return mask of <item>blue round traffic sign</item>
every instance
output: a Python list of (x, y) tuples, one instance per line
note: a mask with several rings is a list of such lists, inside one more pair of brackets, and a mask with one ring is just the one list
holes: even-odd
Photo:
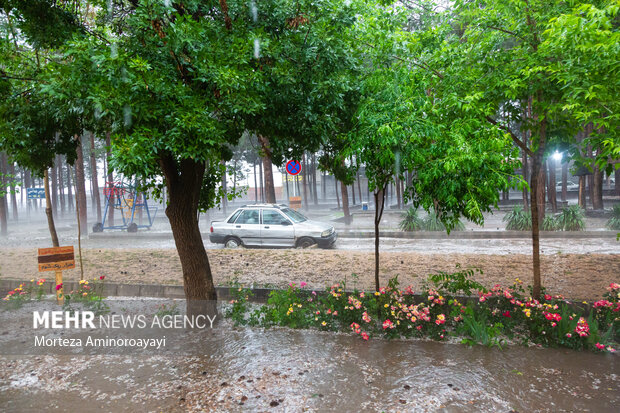
[(298, 161), (292, 160), (291, 160), (287, 162), (286, 167), (286, 171), (291, 175), (298, 175), (301, 171), (301, 165)]

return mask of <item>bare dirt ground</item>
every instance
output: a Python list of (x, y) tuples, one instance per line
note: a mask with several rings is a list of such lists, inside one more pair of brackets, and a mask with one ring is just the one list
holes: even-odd
[[(208, 250), (211, 265), (216, 285), (226, 285), (235, 279), (244, 285), (284, 287), (290, 282), (307, 282), (309, 288), (321, 289), (330, 284), (346, 279), (349, 288), (374, 289), (374, 255), (370, 251), (271, 249)], [(527, 284), (531, 283), (532, 271), (531, 256), (524, 254), (496, 255), (451, 253), (441, 254), (423, 254), (411, 252), (383, 252), (381, 256), (380, 269), (381, 281), (384, 286), (391, 277), (398, 276), (402, 286), (412, 284), (416, 290), (420, 290), (429, 274), (441, 271), (454, 272), (458, 263), (463, 268), (480, 268), (484, 273), (476, 275), (476, 279), (488, 287), (495, 284), (510, 285), (518, 277)], [(134, 249), (128, 250), (96, 248), (83, 250), (84, 277), (91, 278), (105, 275), (111, 283), (182, 284), (182, 276), (179, 258), (174, 249)], [(620, 281), (620, 254), (569, 254), (557, 253), (542, 256), (543, 285), (552, 293), (576, 299), (593, 299), (601, 297), (609, 283)], [(0, 256), (0, 278), (21, 279), (26, 280), (47, 275), (37, 272), (36, 252), (31, 248), (4, 248)], [(64, 272), (65, 279), (79, 279), (79, 262), (76, 250), (76, 269)]]

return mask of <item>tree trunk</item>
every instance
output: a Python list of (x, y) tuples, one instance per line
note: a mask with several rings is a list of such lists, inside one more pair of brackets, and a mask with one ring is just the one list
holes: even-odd
[(98, 223), (102, 222), (101, 202), (101, 198), (99, 192), (98, 178), (97, 161), (96, 155), (94, 133), (90, 132), (90, 141), (91, 149), (90, 153), (91, 173), (92, 188), (93, 192)]
[(307, 183), (308, 177), (307, 168), (306, 157), (305, 152), (302, 157), (302, 177), (303, 197), (303, 201), (304, 209), (307, 211), (309, 208), (308, 192)]
[(530, 200), (531, 207), (532, 229), (533, 265), (533, 297), (537, 300), (540, 296), (542, 284), (541, 282), (540, 259), (540, 244), (539, 233), (540, 225), (544, 217), (544, 192), (540, 189), (544, 188), (544, 176), (542, 167), (543, 165), (542, 159), (545, 151), (546, 139), (546, 115), (540, 123), (540, 134), (538, 147), (533, 157), (531, 175), (532, 173)]
[[(528, 156), (525, 150), (522, 150), (522, 175), (525, 182), (531, 182), (530, 179), (531, 174), (529, 170), (530, 166), (528, 162)], [(522, 191), (524, 211), (529, 208), (528, 203), (528, 190), (525, 185)], [(525, 146), (527, 146), (531, 132), (527, 129), (524, 133), (523, 140)], [(526, 119), (530, 117), (531, 107), (531, 100), (529, 100), (527, 108), (525, 111), (525, 117)]]
[(533, 297), (537, 299), (540, 295), (541, 287), (540, 262), (540, 248), (539, 233), (540, 223), (542, 223), (541, 216), (539, 212), (539, 186), (541, 182), (540, 176), (542, 171), (541, 164), (542, 155), (539, 149), (532, 160), (532, 177), (530, 197), (532, 224), (533, 267)]
[[(50, 195), (49, 176), (48, 168), (44, 173), (44, 183), (46, 206), (45, 211), (47, 216), (48, 226), (50, 233), (53, 247), (59, 247), (59, 242), (54, 222), (53, 211), (51, 199)], [(54, 169), (54, 167), (51, 168)]]
[[(25, 186), (26, 189), (31, 187), (31, 172), (25, 168), (24, 172), (24, 176)], [(30, 214), (32, 206), (32, 201), (28, 199), (27, 200), (27, 196), (26, 195), (26, 200), (27, 212), (28, 216), (30, 216)]]
[(72, 174), (72, 170), (71, 165), (67, 164), (67, 197), (68, 209), (69, 211), (73, 211), (73, 207), (74, 203), (73, 198), (73, 193)]
[[(538, 193), (538, 210), (539, 222), (541, 225), (545, 217), (546, 203), (546, 162), (542, 161), (542, 156), (541, 154), (540, 166), (539, 164), (540, 169), (538, 173), (538, 185), (537, 189)], [(533, 178), (534, 176), (533, 172), (532, 174)]]
[(79, 210), (79, 219), (82, 233), (86, 235), (88, 233), (87, 206), (84, 167), (84, 161), (82, 145), (82, 137), (79, 136), (77, 150), (77, 157), (75, 165), (76, 183), (76, 191), (77, 203)]
[(313, 201), (315, 206), (319, 205), (318, 204), (317, 183), (316, 157), (314, 153), (313, 152), (311, 159), (311, 165), (312, 183)]
[(338, 181), (334, 175), (335, 188), (335, 192), (337, 201), (337, 208), (340, 209), (340, 200), (338, 186)]
[(233, 164), (233, 194), (236, 193), (237, 177), (237, 160), (235, 160)]
[(6, 194), (7, 190), (6, 187), (7, 157), (6, 153), (0, 151), (0, 235), (5, 237), (8, 233), (8, 209), (6, 199)]
[(254, 162), (253, 167), (254, 185), (255, 199), (255, 203), (258, 203), (258, 195), (259, 189), (257, 185), (256, 165), (256, 162)]
[[(322, 180), (321, 184), (322, 194), (322, 199), (325, 203), (326, 201), (326, 175), (327, 177), (326, 171), (322, 171)], [(618, 185), (617, 183), (616, 185)]]
[(275, 189), (273, 176), (271, 156), (273, 155), (269, 146), (269, 142), (268, 138), (259, 135), (258, 139), (259, 139), (264, 157), (263, 155), (264, 176), (265, 182), (265, 193), (266, 203), (276, 203)]
[(217, 297), (212, 277), (210, 265), (200, 232), (198, 218), (198, 208), (201, 186), (205, 171), (205, 165), (190, 159), (184, 159), (178, 163), (171, 154), (166, 154), (159, 160), (164, 176), (169, 198), (166, 214), (169, 219), (182, 269), (184, 289), (187, 307), (187, 315), (194, 316), (203, 314), (213, 316), (217, 315), (216, 301)]
[(591, 174), (586, 176), (586, 180), (587, 196), (591, 204), (593, 205), (594, 193), (594, 178), (593, 174)]
[(261, 203), (264, 203), (265, 201), (264, 192), (264, 188), (263, 169), (263, 162), (261, 157), (261, 161), (259, 164), (259, 170), (260, 190), (260, 195)]
[[(361, 181), (359, 174), (359, 169), (356, 169), (356, 178), (358, 189), (359, 198), (360, 204), (363, 202), (362, 195), (361, 185), (360, 181)], [(359, 168), (359, 165), (358, 166)]]
[(586, 207), (586, 176), (579, 176), (578, 200), (578, 205), (582, 207), (585, 211)]
[(58, 155), (57, 154), (56, 159), (57, 177), (58, 181), (59, 195), (61, 215), (64, 216), (66, 208), (65, 201), (64, 190), (63, 167), (63, 161), (62, 156)]
[(615, 182), (614, 184), (615, 194), (619, 196), (620, 196), (620, 169), (616, 169), (614, 173), (614, 178)]
[(289, 175), (286, 173), (283, 174), (283, 179), (285, 183), (286, 187), (286, 193), (287, 199), (286, 197), (286, 202), (290, 202), (290, 197), (291, 197), (289, 185)]
[(224, 216), (226, 216), (227, 200), (226, 195), (227, 187), (226, 168), (226, 164), (224, 160), (220, 162), (222, 166), (223, 164), (223, 171), (221, 181), (221, 186), (223, 193), (221, 204)]
[(567, 200), (567, 189), (568, 169), (568, 162), (564, 162), (562, 165), (562, 191), (561, 198), (562, 202), (566, 202)]
[(557, 207), (556, 178), (556, 161), (553, 157), (549, 157), (547, 161), (549, 172), (548, 182), (547, 189), (548, 199), (552, 209), (552, 213), (556, 213), (558, 209)]
[(379, 234), (379, 227), (381, 220), (384, 208), (385, 200), (385, 192), (384, 187), (374, 192), (375, 208), (374, 228), (375, 242), (375, 283), (376, 291), (379, 291), (380, 287), (379, 272), (379, 258), (380, 260), (379, 243), (380, 239)]
[(595, 165), (593, 175), (593, 184), (592, 189), (593, 195), (592, 200), (593, 210), (603, 210), (604, 207), (603, 202), (603, 173), (598, 166)]
[(18, 168), (20, 172), (20, 189), (21, 187), (20, 196), (20, 204), (23, 210), (24, 206), (25, 208), (24, 199), (24, 194), (26, 186), (25, 183), (25, 169), (23, 168), (19, 168), (18, 166)]
[(396, 195), (397, 199), (397, 208), (400, 210), (402, 208), (401, 203), (401, 191), (400, 180), (398, 176), (395, 176)]
[[(48, 171), (49, 178), (51, 179), (51, 204), (52, 212), (54, 217), (58, 217), (58, 207), (59, 203), (58, 196), (57, 173), (57, 169), (55, 163), (51, 168), (51, 175)], [(46, 209), (47, 207), (47, 201), (46, 203)]]
[(108, 226), (114, 226), (114, 210), (115, 196), (114, 191), (111, 190), (114, 181), (113, 172), (110, 167), (109, 164), (111, 157), (111, 136), (110, 132), (106, 132), (106, 149), (107, 171), (104, 172), (107, 174), (107, 184), (103, 187), (108, 187), (109, 191), (109, 199), (107, 199), (108, 207), (107, 216)]
[(18, 221), (17, 195), (16, 184), (16, 179), (15, 166), (13, 162), (8, 162), (8, 172), (11, 177), (10, 180), (12, 211), (12, 218), (15, 222)]
[(349, 203), (347, 187), (342, 181), (341, 183), (342, 203), (343, 207), (344, 217), (344, 221), (345, 225), (350, 225), (351, 221), (351, 217), (349, 207)]

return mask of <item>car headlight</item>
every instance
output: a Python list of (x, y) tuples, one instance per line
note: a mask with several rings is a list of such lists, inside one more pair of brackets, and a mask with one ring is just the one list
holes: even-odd
[(329, 228), (331, 229), (326, 230), (321, 233), (321, 237), (328, 237), (332, 232), (333, 228)]

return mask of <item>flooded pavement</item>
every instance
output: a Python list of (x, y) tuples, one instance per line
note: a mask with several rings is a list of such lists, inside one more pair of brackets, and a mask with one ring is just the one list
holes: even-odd
[(202, 332), (199, 346), (204, 355), (66, 356), (0, 356), (0, 411), (19, 412), (54, 410), (87, 412), (106, 411), (311, 411), (320, 412), (331, 411), (358, 412), (362, 411), (523, 412), (528, 411), (553, 412), (574, 411), (613, 412), (620, 402), (620, 380), (617, 355), (510, 346), (502, 350), (417, 340), (391, 341), (376, 339), (364, 342), (352, 335), (303, 330), (236, 328), (224, 320), (213, 330)]

